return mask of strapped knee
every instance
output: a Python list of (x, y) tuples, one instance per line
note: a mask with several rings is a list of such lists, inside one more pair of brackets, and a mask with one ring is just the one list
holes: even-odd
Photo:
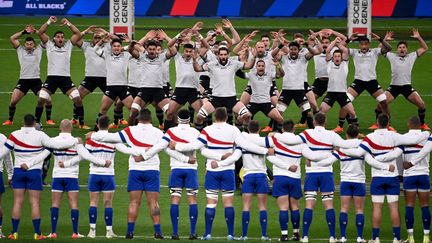
[(198, 113), (198, 115), (204, 119), (208, 116), (208, 112), (202, 107), (201, 107)]
[(234, 190), (222, 190), (222, 197), (230, 197), (234, 196)]
[(352, 103), (354, 101), (355, 97), (351, 94), (347, 92), (347, 94), (346, 92), (347, 96), (350, 100)]
[(174, 196), (181, 197), (182, 193), (182, 188), (170, 188), (170, 192), (171, 196)]
[(287, 106), (286, 105), (282, 103), (278, 103), (276, 106), (277, 110), (282, 113), (287, 109)]
[(73, 89), (75, 90), (71, 91), (70, 95), (69, 93), (69, 98), (72, 100), (76, 98), (80, 97), (79, 91), (77, 89)]
[(50, 99), (50, 95), (46, 90), (42, 89), (41, 89), (39, 93), (39, 97), (46, 100)]
[(196, 197), (198, 193), (198, 189), (192, 189), (186, 188), (187, 196), (192, 196)]
[(334, 196), (334, 192), (329, 193), (331, 194), (327, 194), (321, 195), (322, 201), (326, 201), (333, 200)]
[(131, 109), (134, 109), (138, 111), (138, 113), (141, 109), (141, 106), (139, 104), (135, 103), (134, 102), (131, 106)]
[(211, 199), (218, 200), (218, 192), (217, 190), (213, 190), (209, 189), (211, 190), (206, 190), (206, 194), (207, 198)]
[(166, 104), (161, 108), (164, 113), (167, 112), (168, 108), (169, 110), (169, 103)]
[(305, 194), (305, 200), (316, 200), (317, 194), (317, 192), (315, 191), (306, 191)]
[(244, 106), (240, 109), (239, 114), (239, 116), (242, 117), (245, 115), (249, 114), (249, 110)]
[(372, 195), (371, 198), (373, 203), (384, 203), (385, 197), (384, 195)]
[(311, 109), (310, 103), (308, 102), (305, 103), (301, 105), (301, 109), (302, 111), (306, 111)]
[(389, 203), (397, 202), (399, 198), (399, 196), (397, 195), (386, 195), (387, 201)]
[(376, 100), (379, 102), (385, 101), (387, 98), (385, 94), (383, 94), (385, 93), (381, 94), (375, 98), (377, 99)]

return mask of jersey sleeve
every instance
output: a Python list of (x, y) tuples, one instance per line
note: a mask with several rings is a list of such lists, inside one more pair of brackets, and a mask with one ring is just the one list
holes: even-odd
[(235, 62), (235, 68), (236, 70), (240, 70), (243, 69), (245, 64), (242, 62), (235, 60), (232, 61)]
[(90, 45), (90, 43), (86, 41), (84, 41), (81, 46), (80, 49), (84, 51), (86, 51), (86, 50)]

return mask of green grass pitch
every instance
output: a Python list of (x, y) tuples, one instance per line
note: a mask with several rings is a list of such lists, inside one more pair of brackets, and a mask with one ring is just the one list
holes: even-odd
[[(19, 77), (19, 67), (16, 55), (9, 42), (9, 36), (22, 29), (25, 24), (32, 23), (38, 28), (47, 18), (43, 17), (0, 17), (0, 65), (1, 69), (0, 80), (0, 121), (7, 120), (10, 95)], [(309, 29), (333, 28), (345, 33), (347, 20), (339, 19), (237, 19), (232, 22), (238, 29), (241, 36), (254, 29), (259, 29), (263, 32), (284, 28), (289, 33), (301, 31), (306, 34)], [(127, 221), (126, 217), (129, 199), (126, 191), (127, 177), (127, 156), (118, 153), (116, 157), (116, 182), (118, 186), (114, 200), (114, 231), (122, 238), (105, 241), (105, 232), (102, 203), (100, 206), (97, 227), (98, 241), (120, 242), (126, 231)], [(432, 28), (432, 19), (375, 19), (373, 23), (373, 30), (382, 36), (386, 30), (395, 30), (397, 40), (409, 38), (409, 32), (412, 27), (417, 27), (431, 47)], [(430, 85), (432, 56), (430, 50), (416, 62), (413, 71), (413, 84), (422, 96), (428, 107), (432, 102), (432, 89)], [(140, 37), (149, 29), (164, 28), (170, 36), (174, 36), (181, 29), (192, 26), (197, 19), (185, 18), (171, 18), (167, 19), (136, 19), (136, 36)], [(417, 114), (417, 109), (400, 96), (391, 106), (392, 124), (399, 132), (406, 132), (406, 118)], [(377, 103), (368, 95), (362, 95), (354, 101), (363, 133), (368, 133), (367, 127), (374, 121), (374, 109)], [(325, 224), (325, 215), (322, 204), (318, 202), (314, 215), (310, 236), (311, 241), (326, 241), (328, 237), (328, 230)], [(7, 135), (21, 126), (21, 119), (25, 113), (34, 113), (36, 98), (33, 94), (29, 94), (17, 106), (15, 125), (8, 127), (0, 127), (0, 132)], [(135, 229), (137, 240), (150, 240), (154, 229), (144, 200)], [(58, 91), (53, 98), (53, 118), (57, 123), (64, 118), (72, 118), (72, 102)], [(60, 218), (58, 222), (58, 241), (69, 241), (72, 231), (67, 200), (64, 196), (60, 210)], [(161, 219), (162, 230), (165, 236), (171, 235), (171, 226), (169, 212), (170, 203), (168, 187), (162, 186), (160, 195)], [(74, 48), (71, 64), (72, 79), (77, 86), (84, 77), (84, 56), (78, 48)], [(80, 193), (80, 219), (79, 228), (81, 234), (88, 234), (88, 206), (89, 200), (87, 188), (83, 187)], [(269, 235), (274, 240), (280, 236), (277, 207), (274, 199), (269, 197), (268, 206), (269, 217), (268, 228)], [(42, 218), (42, 232), (47, 234), (51, 231), (49, 210), (51, 203), (50, 188), (45, 188), (42, 194), (41, 204)], [(87, 124), (93, 125), (99, 108), (101, 93), (89, 95), (84, 100)], [(26, 201), (19, 230), (20, 239), (27, 240), (32, 239), (33, 231), (28, 203)], [(9, 233), (11, 229), (10, 219), (12, 204), (12, 191), (8, 186), (2, 200), (4, 212), (3, 223), (3, 233)], [(219, 204), (213, 228), (213, 236), (225, 242), (226, 230), (222, 208)], [(377, 66), (378, 80), (385, 89), (390, 81), (390, 69), (389, 62), (381, 56)], [(70, 18), (81, 30), (90, 25), (98, 25), (108, 29), (108, 18)], [(260, 239), (260, 230), (257, 204), (255, 200), (252, 208), (249, 238)], [(184, 198), (180, 208), (180, 235), (186, 237), (189, 233), (188, 209)], [(199, 201), (199, 215), (197, 233), (202, 236), (204, 229), (205, 190), (200, 186)], [(385, 241), (392, 240), (391, 226), (389, 222), (388, 208), (384, 207), (381, 229), (381, 239)], [(371, 202), (369, 196), (366, 202), (365, 215), (366, 219), (364, 235), (367, 240), (371, 238)], [(237, 191), (235, 200), (236, 218), (235, 224), (237, 237), (241, 234), (241, 196)], [(169, 172), (168, 156), (161, 154), (161, 185), (167, 185)], [(354, 222), (355, 213), (352, 209), (349, 215), (348, 238), (354, 243), (356, 233)], [(422, 239), (422, 231), (420, 209), (416, 208), (415, 234), (417, 242)], [(81, 162), (79, 183), (86, 186), (88, 175), (88, 162)], [(329, 112), (327, 128), (333, 128), (337, 123), (337, 107)], [(291, 105), (283, 117), (298, 120), (301, 112)], [(44, 125), (45, 132), (51, 136), (58, 135), (58, 127)], [(204, 159), (199, 157), (199, 175), (200, 185), (203, 185)], [(404, 212), (403, 195), (400, 206), (402, 219), (402, 237), (407, 236), (403, 218)], [(41, 66), (41, 77), (43, 81), (46, 76), (46, 57), (44, 53)], [(63, 27), (52, 25), (47, 32), (51, 35), (56, 29), (64, 29), (68, 38), (71, 33)], [(204, 19), (205, 29), (212, 26), (218, 19)], [(237, 81), (237, 89), (240, 93), (246, 84), (242, 79)], [(339, 184), (339, 166), (335, 164), (335, 182)], [(309, 82), (313, 81), (313, 62), (309, 66)], [(175, 67), (171, 63), (171, 83), (175, 82)], [(418, 46), (416, 41), (410, 40), (409, 45), (411, 52)], [(84, 137), (85, 131), (75, 129), (73, 135)], [(262, 115), (257, 116), (263, 126), (268, 120)], [(339, 208), (339, 199), (335, 199), (335, 208), (338, 216)], [(349, 79), (353, 80), (353, 69), (351, 61)], [(427, 121), (430, 122), (431, 111), (427, 110)], [(370, 179), (370, 169), (368, 169), (368, 179)], [(392, 42), (394, 49), (397, 42)], [(290, 222), (289, 231), (293, 230)], [(112, 108), (108, 114), (112, 115)], [(281, 81), (277, 81), (280, 87)], [(305, 200), (301, 200), (302, 206)]]

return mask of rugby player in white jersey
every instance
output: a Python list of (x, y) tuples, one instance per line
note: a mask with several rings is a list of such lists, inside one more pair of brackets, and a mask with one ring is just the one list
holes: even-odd
[[(225, 107), (220, 107), (215, 110), (215, 123), (204, 128), (197, 140), (187, 143), (177, 143), (171, 140), (170, 144), (170, 148), (175, 149), (181, 152), (191, 151), (205, 147), (221, 155), (228, 153), (233, 153), (235, 148), (234, 143), (238, 146), (246, 148), (251, 152), (262, 155), (269, 154), (274, 154), (274, 150), (261, 147), (247, 141), (236, 127), (226, 123), (227, 119), (227, 112)], [(205, 177), (205, 185), (207, 200), (207, 204), (205, 214), (205, 230), (203, 240), (211, 240), (212, 225), (215, 215), (219, 191), (221, 191), (223, 204), (225, 211), (225, 218), (227, 223), (228, 233), (227, 240), (234, 240), (234, 222), (235, 214), (233, 205), (235, 186), (234, 164), (214, 169), (211, 166), (211, 162), (215, 159), (207, 159), (206, 167), (207, 171)]]
[(43, 158), (35, 163), (28, 163), (29, 159), (33, 158), (43, 152), (45, 146), (54, 149), (65, 149), (74, 146), (78, 141), (74, 139), (59, 142), (52, 139), (42, 132), (35, 129), (35, 116), (28, 114), (24, 116), (24, 126), (19, 130), (12, 132), (2, 148), (0, 148), (0, 159), (8, 155), (10, 151), (13, 151), (15, 160), (12, 181), (12, 187), (14, 196), (12, 214), (12, 231), (8, 238), (14, 240), (18, 239), (18, 230), (25, 193), (27, 191), (29, 195), (29, 200), (31, 209), (31, 213), (34, 230), (34, 239), (38, 240), (46, 238), (41, 234), (40, 227), (40, 197), (42, 189), (42, 170)]
[[(36, 33), (36, 29), (31, 25), (27, 25), (25, 29), (16, 33), (10, 37), (10, 42), (17, 52), (18, 59), (20, 66), (20, 74), (18, 82), (13, 91), (9, 105), (9, 118), (1, 125), (12, 125), (16, 109), (16, 106), (19, 102), (27, 93), (30, 89), (37, 97), (42, 86), (42, 82), (40, 78), (40, 64), (43, 50), (43, 46), (40, 44), (37, 45), (34, 39), (30, 36), (26, 37), (23, 46), (18, 39), (24, 35), (28, 35)], [(47, 125), (54, 125), (55, 123), (51, 118), (52, 106), (50, 98), (45, 104), (47, 121)], [(37, 106), (43, 107), (42, 103)]]
[[(408, 53), (408, 43), (405, 41), (400, 41), (397, 45), (396, 53), (389, 52), (384, 55), (390, 61), (392, 76), (390, 85), (386, 91), (387, 101), (389, 104), (401, 94), (410, 102), (417, 106), (418, 110), (418, 115), (421, 122), (421, 129), (426, 130), (430, 130), (429, 126), (425, 122), (426, 111), (424, 102), (419, 94), (412, 86), (412, 69), (416, 60), (427, 52), (428, 46), (419, 33), (417, 29), (413, 29), (411, 37), (418, 40), (419, 44), (419, 48), (414, 52)], [(387, 38), (392, 38), (392, 32), (389, 32), (389, 36)], [(379, 106), (377, 108), (379, 111)]]
[[(5, 237), (5, 236), (2, 231), (3, 221), (3, 209), (1, 205), (1, 200), (5, 191), (3, 176), (3, 165), (6, 169), (7, 178), (7, 182), (9, 185), (12, 179), (14, 166), (11, 155), (10, 153), (4, 157), (0, 160), (0, 239)], [(0, 145), (3, 146), (7, 140), (6, 136), (0, 133)]]
[[(378, 170), (372, 167), (372, 181), (370, 187), (373, 205), (372, 236), (371, 242), (373, 243), (380, 242), (380, 225), (382, 218), (382, 208), (386, 197), (389, 206), (391, 222), (393, 229), (394, 242), (400, 242), (400, 221), (398, 203), (399, 193), (399, 179), (397, 170), (393, 172)], [(378, 115), (377, 123), (379, 128), (375, 130), (375, 132), (368, 134), (358, 148), (354, 149), (340, 149), (340, 152), (352, 157), (360, 157), (365, 155), (368, 153), (375, 156), (392, 151), (396, 146), (403, 145), (414, 145), (425, 141), (429, 136), (429, 132), (423, 132), (416, 134), (409, 133), (402, 135), (388, 130), (389, 122), (389, 118), (387, 114)], [(396, 166), (396, 161), (394, 159), (388, 162)]]
[[(164, 93), (167, 98), (171, 99), (171, 98), (173, 94), (173, 89), (170, 83), (170, 65), (171, 59), (167, 59), (163, 64), (162, 69), (162, 75), (163, 89)], [(158, 120), (160, 130), (164, 130), (164, 111), (160, 108), (157, 106), (155, 102), (152, 103), (156, 107), (155, 112)], [(163, 39), (158, 39), (159, 43), (157, 47), (157, 53), (160, 54), (167, 51), (163, 49)], [(172, 40), (168, 36), (167, 39), (166, 39), (168, 43)]]
[(68, 20), (64, 18), (60, 21), (62, 26), (66, 26), (71, 30), (73, 34), (70, 39), (66, 41), (63, 31), (55, 31), (52, 41), (46, 33), (46, 31), (50, 25), (57, 22), (57, 18), (55, 16), (51, 16), (46, 23), (41, 26), (38, 32), (40, 38), (43, 45), (46, 50), (47, 54), (48, 65), (47, 78), (39, 93), (38, 105), (35, 114), (36, 122), (40, 122), (41, 115), (43, 111), (43, 106), (51, 97), (55, 93), (57, 89), (59, 89), (72, 100), (76, 108), (75, 109), (79, 122), (79, 127), (83, 129), (89, 129), (89, 127), (84, 124), (84, 108), (80, 94), (71, 79), (70, 68), (70, 63), (72, 51), (72, 42), (73, 42), (80, 38), (81, 32)]

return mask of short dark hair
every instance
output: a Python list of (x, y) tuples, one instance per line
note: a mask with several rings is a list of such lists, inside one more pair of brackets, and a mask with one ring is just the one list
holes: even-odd
[(219, 52), (224, 50), (227, 51), (228, 55), (229, 53), (229, 49), (227, 47), (223, 46), (221, 47), (219, 47), (218, 50)]
[(110, 120), (108, 116), (104, 115), (103, 115), (98, 118), (98, 125), (99, 129), (104, 130), (108, 129), (110, 124)]
[(190, 119), (190, 115), (188, 110), (186, 109), (182, 109), (178, 111), (178, 118), (186, 120), (186, 119)]
[(377, 119), (377, 123), (379, 128), (386, 128), (389, 124), (389, 116), (386, 114), (382, 113), (378, 115)]
[(218, 121), (226, 121), (227, 119), (227, 111), (225, 107), (219, 107), (218, 109), (217, 107), (214, 113), (215, 115), (215, 120)]
[(64, 32), (59, 30), (57, 31), (53, 34), (53, 38), (54, 37), (58, 34), (63, 34), (64, 36)]
[(294, 124), (293, 120), (289, 119), (290, 120), (285, 120), (282, 125), (282, 128), (284, 132), (289, 132), (293, 131), (294, 127)]
[(338, 49), (333, 51), (333, 55), (336, 53), (340, 53), (342, 56), (342, 51)]
[(359, 134), (359, 126), (356, 124), (350, 124), (347, 129), (346, 134), (351, 138), (357, 138)]
[(138, 113), (137, 120), (140, 122), (151, 122), (152, 120), (151, 113), (149, 109), (142, 109), (141, 111), (140, 109), (139, 115)]
[(148, 47), (151, 46), (155, 46), (156, 47), (161, 45), (157, 42), (159, 41), (154, 40), (150, 40), (148, 41), (146, 46)]
[(359, 36), (357, 39), (357, 41), (362, 42), (363, 41), (367, 41), (369, 44), (370, 41), (368, 37), (366, 36)]
[(303, 38), (304, 40), (304, 35), (301, 33), (295, 33), (293, 37), (295, 38), (293, 39), (298, 38)]
[(33, 127), (35, 123), (35, 119), (34, 115), (30, 114), (26, 114), (24, 117), (24, 126), (27, 127)]
[(314, 117), (314, 122), (315, 120), (316, 125), (323, 126), (325, 125), (326, 121), (326, 114), (322, 112), (317, 112), (319, 113), (316, 113)]
[(261, 39), (265, 38), (269, 38), (270, 40), (270, 36), (267, 34), (263, 34), (262, 36), (261, 34)]
[(408, 119), (408, 123), (409, 123), (412, 129), (416, 129), (420, 128), (421, 124), (421, 122), (418, 116), (413, 116)]
[(258, 133), (260, 129), (260, 125), (258, 121), (256, 120), (251, 120), (248, 125), (248, 129), (250, 133)]
[(323, 36), (322, 35), (321, 40), (325, 40), (326, 39), (330, 41), (330, 38), (326, 36)]
[(257, 61), (256, 64), (256, 65), (261, 62), (265, 64), (265, 61), (261, 59)]
[(184, 49), (190, 48), (188, 49), (194, 49), (194, 46), (192, 44), (188, 43), (186, 43), (185, 45), (184, 43), (184, 47), (183, 45)]
[(118, 44), (122, 45), (122, 40), (120, 39), (113, 39), (111, 42), (111, 46), (115, 43), (120, 43)]
[(408, 43), (405, 41), (400, 41), (397, 43), (397, 47), (398, 47), (403, 44), (404, 45), (407, 47), (408, 47)]
[(30, 41), (34, 42), (35, 44), (35, 41), (33, 37), (30, 36), (25, 38), (25, 42)]
[(296, 48), (300, 49), (300, 44), (294, 41), (292, 42), (290, 42), (288, 46), (289, 48), (294, 47), (298, 47)]

